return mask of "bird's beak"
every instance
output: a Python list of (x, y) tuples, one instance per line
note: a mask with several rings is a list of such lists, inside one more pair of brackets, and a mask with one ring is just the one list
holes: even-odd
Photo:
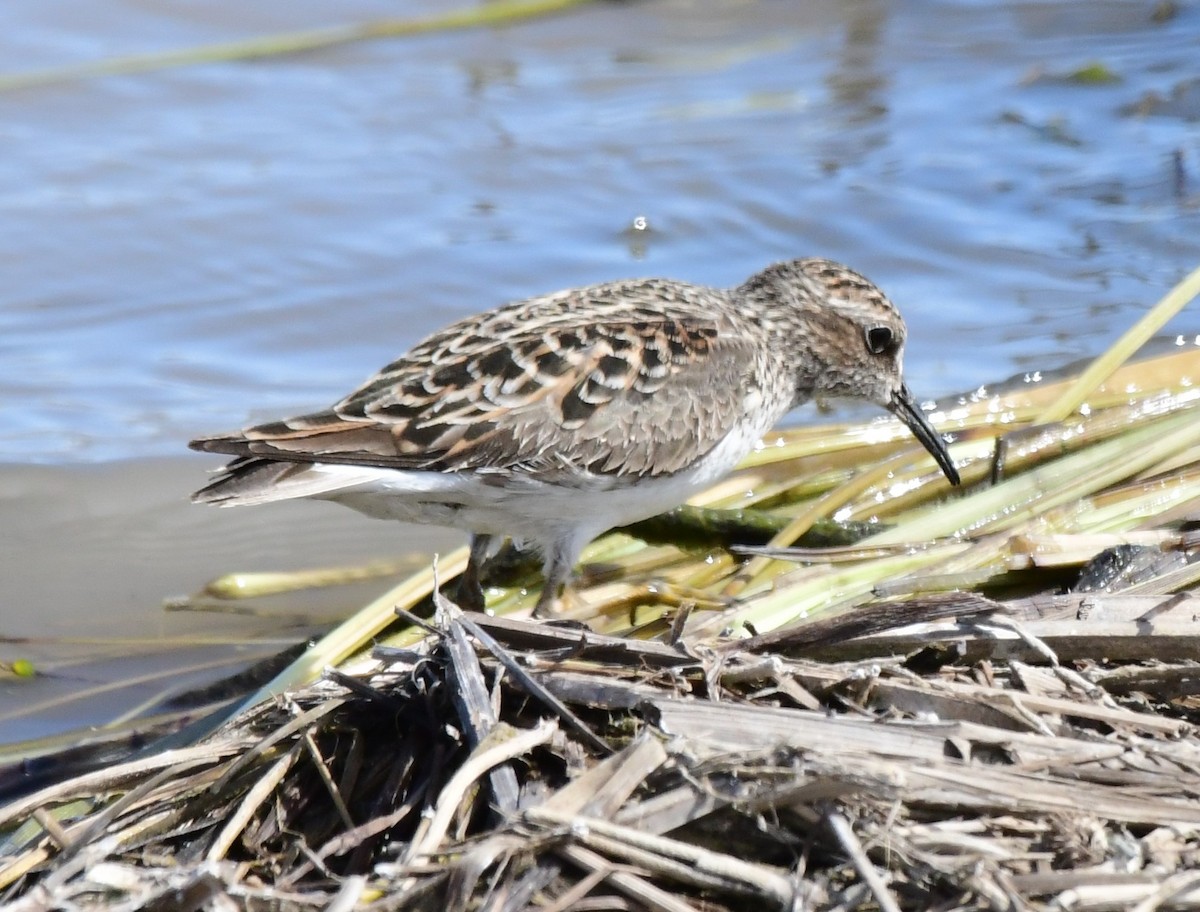
[(951, 459), (944, 439), (939, 435), (915, 401), (911, 393), (906, 386), (902, 385), (893, 395), (887, 408), (906, 425), (920, 442), (933, 457), (952, 485), (960, 484), (960, 477)]

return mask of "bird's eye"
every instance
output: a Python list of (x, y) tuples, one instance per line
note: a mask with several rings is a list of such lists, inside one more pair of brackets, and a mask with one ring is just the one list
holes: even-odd
[(875, 326), (867, 329), (865, 334), (868, 347), (871, 352), (877, 355), (886, 353), (894, 347), (894, 335), (892, 329), (886, 326)]

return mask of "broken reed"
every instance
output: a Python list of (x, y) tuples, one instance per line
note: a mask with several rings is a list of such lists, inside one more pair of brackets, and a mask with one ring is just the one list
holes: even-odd
[[(1071, 385), (1071, 380), (970, 397), (936, 414), (938, 427), (957, 438), (951, 449), (966, 482), (962, 494), (951, 494), (932, 463), (893, 420), (781, 431), (748, 459), (745, 467), (692, 502), (698, 507), (742, 511), (752, 517), (744, 537), (735, 523), (718, 524), (727, 544), (763, 540), (764, 530), (773, 530), (770, 556), (743, 557), (721, 544), (683, 549), (614, 532), (596, 541), (583, 554), (584, 572), (576, 587), (583, 607), (567, 615), (601, 633), (642, 638), (681, 635), (694, 642), (791, 625), (868, 604), (881, 586), (893, 593), (976, 587), (1028, 567), (1023, 543), (1035, 537), (1133, 532), (1183, 510), (1200, 495), (1200, 423), (1197, 418), (1200, 352), (1187, 351), (1123, 367), (1095, 392), (1084, 413), (1048, 425), (1034, 426), (1032, 420)], [(371, 646), (395, 621), (395, 610), (413, 610), (429, 598), (435, 583), (446, 585), (466, 566), (462, 548), (403, 581), (343, 623), (245, 705), (292, 688)], [(488, 607), (499, 616), (530, 611), (541, 579), (531, 572), (522, 585), (489, 588)], [(683, 510), (674, 528), (660, 524), (656, 534), (695, 541), (711, 537), (710, 513)], [(827, 543), (840, 528), (857, 541), (833, 549), (785, 550), (816, 529)], [(407, 647), (426, 634), (418, 627), (391, 633), (384, 642)], [(670, 632), (680, 610), (691, 612), (680, 629)]]
[[(782, 431), (770, 436), (738, 471), (692, 501), (695, 506), (754, 513), (743, 528), (726, 522), (721, 544), (685, 550), (612, 532), (585, 549), (581, 562), (607, 569), (593, 585), (585, 576), (574, 585), (583, 605), (565, 618), (585, 622), (597, 632), (642, 638), (686, 636), (694, 641), (777, 628), (863, 605), (883, 583), (905, 578), (914, 590), (971, 587), (1010, 571), (1010, 541), (1030, 534), (1116, 532), (1139, 528), (1199, 496), (1194, 469), (1200, 447), (1200, 424), (1194, 416), (1200, 353), (1189, 350), (1128, 366), (1126, 360), (1200, 292), (1200, 271), (1197, 267), (1079, 376), (1053, 383), (1030, 383), (993, 395), (982, 389), (930, 416), (942, 431), (956, 437), (951, 450), (966, 484), (953, 495), (927, 456), (894, 419)], [(411, 576), (342, 623), (243, 704), (244, 708), (300, 685), (367, 649), (394, 623), (396, 611), (411, 611), (465, 568), (466, 548)], [(809, 553), (741, 558), (725, 545), (761, 540), (764, 527), (775, 530), (767, 545), (778, 548), (800, 543), (821, 524), (828, 545), (831, 522), (859, 540), (860, 551), (829, 556)], [(499, 616), (530, 611), (541, 581), (530, 575), (525, 584), (491, 589), (488, 608)], [(683, 510), (677, 527), (658, 530), (668, 541), (703, 538), (710, 519)], [(410, 645), (426, 634), (418, 626), (389, 635), (390, 645)], [(1140, 485), (1160, 472), (1170, 476)]]
[[(9, 860), (0, 867), (0, 889), (32, 910), (43, 900), (123, 896), (145, 909), (184, 894), (267, 908), (446, 908), (501, 894), (529, 899), (545, 891), (563, 909), (595, 890), (613, 890), (639, 906), (690, 910), (692, 894), (716, 908), (770, 907), (1007, 908), (1042, 896), (1097, 910), (1159, 901), (1163, 874), (1178, 871), (1171, 897), (1194, 902), (1200, 809), (1194, 800), (1200, 745), (1185, 715), (1195, 691), (1191, 611), (1160, 595), (1193, 587), (1198, 575), (1185, 561), (1122, 595), (1017, 599), (1002, 605), (963, 590), (1043, 589), (1041, 574), (1083, 562), (1120, 541), (1189, 550), (1195, 541), (1167, 528), (1194, 514), (1200, 501), (1199, 353), (1185, 352), (1122, 369), (1080, 401), (1080, 381), (972, 397), (941, 413), (966, 489), (951, 496), (925, 456), (889, 423), (783, 432), (696, 505), (743, 512), (685, 510), (665, 538), (692, 542), (692, 551), (619, 533), (601, 538), (584, 556), (608, 572), (580, 587), (591, 634), (519, 620), (468, 618), (443, 602), (435, 631), (416, 618), (350, 672), (300, 690), (324, 669), (368, 648), (389, 625), (464, 568), (464, 551), (416, 574), (339, 626), (243, 706), (215, 739), (202, 739), (220, 720), (193, 728), (170, 749), (61, 783), (0, 810)], [(954, 660), (924, 676), (887, 655), (911, 655), (938, 640)], [(496, 614), (526, 612), (537, 595), (499, 586), (488, 595)], [(1137, 857), (1146, 863), (1115, 885), (1107, 874)], [(760, 653), (818, 649), (821, 663)], [(749, 539), (763, 543), (748, 562), (729, 543)], [(736, 856), (719, 850), (741, 820)], [(896, 629), (917, 619), (949, 629)], [(805, 846), (800, 868), (777, 866)], [(862, 666), (829, 664), (859, 652)]]

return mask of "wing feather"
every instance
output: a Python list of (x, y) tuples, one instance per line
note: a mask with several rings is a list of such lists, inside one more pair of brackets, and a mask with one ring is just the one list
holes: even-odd
[[(675, 284), (664, 301), (661, 288), (650, 281), (595, 287), (508, 306), (433, 335), (329, 409), (192, 442), (194, 449), (289, 462), (329, 462), (417, 470), (533, 473), (565, 483), (587, 473), (633, 478), (672, 474), (688, 466), (718, 443), (741, 416), (743, 401), (761, 385), (752, 343), (725, 318), (700, 316)], [(596, 311), (596, 319), (580, 324), (580, 314)], [(622, 306), (598, 307), (615, 299)]]

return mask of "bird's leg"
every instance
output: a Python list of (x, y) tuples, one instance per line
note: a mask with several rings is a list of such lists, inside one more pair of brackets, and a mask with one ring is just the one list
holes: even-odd
[(551, 617), (555, 615), (555, 611), (564, 588), (570, 577), (579, 550), (573, 541), (557, 541), (546, 550), (544, 568), (545, 583), (534, 610), (534, 617)]
[(459, 605), (466, 610), (483, 611), (485, 607), (485, 601), (481, 583), (481, 567), (491, 549), (492, 535), (476, 534), (471, 536), (468, 564), (460, 579), (457, 594)]
[(565, 584), (565, 579), (552, 579), (548, 577), (540, 594), (533, 612), (534, 617), (546, 618), (555, 616), (559, 598)]

